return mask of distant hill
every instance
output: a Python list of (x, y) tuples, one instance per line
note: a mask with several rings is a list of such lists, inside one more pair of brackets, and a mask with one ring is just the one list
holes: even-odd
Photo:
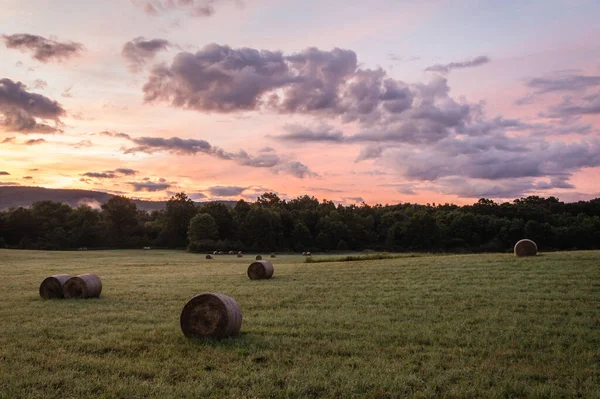
[[(103, 192), (87, 190), (65, 189), (51, 189), (39, 187), (15, 186), (0, 186), (0, 210), (3, 210), (14, 207), (29, 207), (33, 202), (37, 201), (48, 200), (65, 203), (73, 207), (86, 204), (96, 208), (107, 202), (113, 195)], [(150, 211), (165, 209), (166, 201), (137, 200), (134, 201), (139, 209)], [(234, 206), (237, 201), (217, 201), (229, 206)], [(201, 202), (196, 203), (201, 205)]]

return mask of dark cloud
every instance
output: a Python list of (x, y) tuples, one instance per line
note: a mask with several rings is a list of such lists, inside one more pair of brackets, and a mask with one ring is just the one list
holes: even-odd
[(16, 137), (8, 137), (4, 139), (0, 142), (0, 144), (13, 143), (15, 142)]
[(7, 48), (18, 49), (24, 52), (28, 51), (32, 53), (33, 58), (41, 62), (45, 63), (53, 61), (62, 61), (78, 55), (84, 50), (84, 46), (80, 43), (74, 42), (61, 42), (51, 39), (47, 39), (43, 37), (29, 34), (14, 34), (12, 35), (3, 35), (2, 37)]
[(213, 15), (215, 11), (214, 7), (215, 3), (223, 3), (225, 0), (132, 0), (132, 2), (147, 14), (153, 16), (157, 16), (164, 13), (176, 10), (186, 11), (190, 16), (197, 17), (208, 17)]
[(208, 198), (207, 197), (207, 195), (203, 193), (199, 192), (195, 192), (197, 193), (190, 193), (189, 196), (193, 201), (197, 201)]
[(0, 176), (4, 176), (9, 175), (11, 174), (5, 171), (0, 171)]
[(317, 176), (307, 166), (299, 162), (284, 159), (272, 152), (263, 152), (255, 156), (249, 155), (244, 149), (234, 153), (226, 151), (218, 147), (214, 147), (204, 140), (190, 139), (184, 139), (177, 137), (166, 138), (156, 137), (140, 137), (129, 139), (138, 146), (128, 148), (124, 148), (123, 152), (127, 154), (132, 154), (140, 152), (151, 153), (166, 151), (178, 155), (194, 155), (200, 153), (215, 157), (224, 160), (232, 161), (242, 166), (271, 169), (275, 173), (281, 172), (291, 174), (297, 177), (302, 178), (310, 176)]
[[(60, 118), (66, 114), (66, 113), (59, 103), (39, 94), (28, 92), (25, 85), (20, 82), (15, 82), (6, 78), (0, 80), (0, 128), (6, 131), (25, 133), (55, 133), (60, 131), (59, 128), (62, 124)], [(48, 120), (53, 121), (55, 126), (51, 126), (45, 123), (43, 123)], [(43, 122), (38, 122), (39, 118)]]
[[(126, 168), (119, 168), (114, 170), (101, 172), (87, 172), (81, 175), (82, 176), (91, 178), (102, 179), (113, 179), (124, 176), (131, 176), (135, 175), (140, 172), (135, 170)], [(164, 183), (167, 181), (161, 178), (159, 183)]]
[(313, 130), (309, 128), (297, 125), (287, 125), (283, 127), (288, 133), (273, 137), (276, 139), (282, 141), (299, 142), (297, 143), (308, 142), (331, 142), (338, 143), (342, 142), (346, 139), (341, 131), (335, 131), (332, 126), (323, 125)]
[(227, 186), (213, 186), (208, 189), (211, 196), (216, 197), (233, 197), (241, 195), (249, 187)]
[(152, 192), (163, 191), (171, 187), (171, 184), (167, 183), (158, 183), (150, 181), (146, 181), (142, 182), (131, 182), (127, 183), (130, 184), (136, 192)]
[(140, 72), (146, 64), (154, 59), (157, 53), (163, 50), (167, 50), (170, 45), (170, 42), (164, 39), (155, 39), (147, 40), (141, 36), (128, 42), (123, 46), (122, 53), (123, 58), (127, 61), (129, 70), (133, 73)]
[(552, 118), (561, 118), (577, 116), (592, 115), (596, 115), (600, 114), (600, 91), (594, 94), (585, 96), (579, 99), (567, 98), (560, 104), (550, 107), (549, 111), (545, 116)]
[(114, 171), (115, 172), (123, 175), (130, 176), (135, 175), (139, 173), (138, 171), (132, 169), (126, 168), (119, 168)]
[(356, 203), (360, 203), (364, 202), (364, 201), (363, 197), (348, 197), (344, 199), (346, 199)]
[(446, 64), (438, 64), (427, 67), (425, 71), (444, 73), (448, 73), (454, 69), (461, 69), (466, 68), (475, 67), (491, 62), (490, 58), (486, 56), (479, 56), (470, 60), (461, 62), (453, 62)]
[(25, 176), (23, 177), (22, 178), (22, 179), (29, 180), (33, 179), (33, 177), (31, 176)]
[(24, 142), (24, 144), (28, 146), (43, 144), (47, 142), (45, 139), (31, 139)]
[(87, 172), (83, 174), (80, 176), (90, 177), (88, 178), (105, 179), (113, 179), (117, 177), (117, 175), (112, 172)]
[(333, 193), (340, 193), (344, 192), (344, 190), (332, 189), (328, 188), (310, 187), (305, 187), (303, 188), (309, 191), (315, 191)]

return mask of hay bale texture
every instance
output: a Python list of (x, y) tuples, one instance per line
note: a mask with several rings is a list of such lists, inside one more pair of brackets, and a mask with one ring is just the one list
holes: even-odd
[(64, 298), (63, 287), (66, 281), (73, 276), (66, 274), (58, 274), (45, 278), (42, 282), (39, 288), (39, 292), (41, 297), (45, 299), (60, 299)]
[(255, 258), (255, 260), (262, 260), (262, 256), (261, 255), (257, 255)]
[(223, 338), (235, 335), (240, 331), (242, 320), (242, 314), (238, 305), (234, 299), (226, 295), (215, 293), (203, 293), (192, 298), (184, 307), (181, 313), (180, 320), (180, 325), (183, 333), (187, 338), (202, 337)]
[(206, 257), (206, 259), (213, 259), (213, 257), (209, 254), (207, 254)]
[(76, 298), (80, 299), (89, 298), (95, 298), (100, 296), (102, 289), (102, 283), (100, 278), (94, 274), (82, 274), (68, 279), (63, 286), (64, 298)]
[(276, 258), (276, 254), (274, 253), (273, 253), (269, 256), (272, 258)]
[(522, 239), (515, 244), (514, 248), (514, 252), (515, 256), (521, 257), (526, 256), (536, 256), (538, 249), (536, 244), (534, 241), (527, 239)]
[(251, 280), (269, 279), (273, 276), (274, 270), (273, 265), (269, 261), (265, 260), (257, 260), (251, 264), (248, 268), (247, 274)]

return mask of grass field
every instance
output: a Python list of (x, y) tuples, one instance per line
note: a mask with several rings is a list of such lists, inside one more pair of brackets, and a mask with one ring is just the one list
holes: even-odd
[[(245, 272), (253, 257), (218, 256), (213, 260), (185, 252), (161, 251), (36, 252), (0, 250), (0, 398), (389, 398), (600, 398), (600, 252), (545, 253), (532, 258), (516, 258), (507, 254), (487, 255), (425, 256), (365, 261), (305, 264), (301, 256), (279, 256), (273, 260), (276, 275), (269, 281), (249, 281)], [(243, 312), (242, 332), (237, 338), (218, 341), (187, 341), (179, 328), (179, 315), (187, 300), (200, 292), (218, 292), (235, 297)], [(44, 277), (59, 273), (98, 273), (104, 282), (101, 299), (43, 301), (37, 289)]]

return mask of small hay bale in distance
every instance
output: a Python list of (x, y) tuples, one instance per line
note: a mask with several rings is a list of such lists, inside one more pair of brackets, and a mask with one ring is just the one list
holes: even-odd
[(206, 259), (213, 259), (213, 257), (209, 254), (207, 254), (206, 257)]
[(269, 256), (272, 258), (276, 258), (276, 254), (274, 253), (273, 253)]
[(273, 265), (269, 261), (265, 260), (258, 260), (249, 265), (247, 273), (251, 280), (269, 279), (273, 276), (274, 270)]
[(306, 256), (306, 252), (302, 252), (302, 256)]
[(89, 298), (96, 298), (100, 296), (102, 289), (102, 283), (100, 278), (94, 274), (84, 274), (69, 278), (63, 286), (64, 298), (76, 298), (80, 299)]
[(229, 255), (234, 255), (234, 251), (229, 251)]
[(528, 256), (536, 256), (538, 249), (536, 244), (534, 241), (527, 239), (522, 239), (515, 244), (514, 248), (514, 252), (515, 256), (519, 257)]
[(182, 311), (180, 317), (180, 324), (183, 334), (189, 338), (199, 338), (203, 337), (218, 338), (224, 338), (235, 335), (240, 331), (242, 320), (242, 314), (238, 304), (233, 298), (222, 294), (214, 293), (204, 293), (196, 296), (187, 302)]
[(311, 252), (306, 252), (306, 256), (312, 256)]
[(214, 252), (213, 250), (213, 255), (217, 255), (218, 253), (219, 252), (215, 250)]
[(262, 256), (261, 255), (257, 255), (255, 258), (255, 260), (262, 260)]
[(42, 282), (39, 288), (39, 292), (41, 297), (45, 299), (60, 299), (64, 298), (63, 286), (67, 280), (68, 280), (73, 276), (66, 274), (58, 274), (45, 278)]
[(241, 252), (237, 254), (238, 259), (239, 258), (243, 257), (243, 255)]

